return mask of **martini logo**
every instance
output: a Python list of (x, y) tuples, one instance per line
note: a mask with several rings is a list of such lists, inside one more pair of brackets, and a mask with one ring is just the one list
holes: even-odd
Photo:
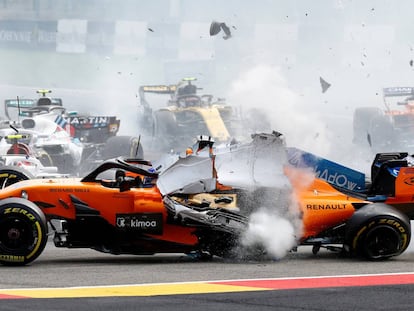
[(68, 118), (68, 122), (73, 125), (93, 124), (107, 124), (109, 120), (108, 121), (109, 118), (105, 116), (91, 116), (89, 117), (72, 117)]

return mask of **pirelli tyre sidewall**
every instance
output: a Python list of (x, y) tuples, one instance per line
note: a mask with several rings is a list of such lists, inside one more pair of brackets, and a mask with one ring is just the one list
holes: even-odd
[(41, 209), (31, 202), (22, 198), (9, 198), (0, 201), (0, 263), (4, 265), (24, 265), (33, 261), (40, 255), (46, 246), (47, 238), (47, 222), (44, 214)]
[(17, 167), (4, 167), (0, 169), (0, 189), (2, 189), (17, 182), (24, 180), (28, 180), (33, 178), (32, 174), (24, 170)]
[(400, 211), (389, 205), (382, 203), (372, 203), (364, 206), (360, 209), (356, 211), (347, 224), (344, 244), (345, 248), (352, 256), (361, 257), (371, 260), (382, 260), (399, 255), (405, 251), (410, 243), (411, 233), (410, 221), (408, 217)]

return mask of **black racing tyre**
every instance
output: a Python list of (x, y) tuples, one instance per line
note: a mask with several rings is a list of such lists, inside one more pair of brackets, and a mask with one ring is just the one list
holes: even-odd
[[(382, 260), (399, 255), (405, 251), (410, 243), (411, 233), (410, 221), (407, 216), (388, 205), (389, 213), (387, 213), (387, 205), (379, 203), (370, 206), (367, 210), (360, 213), (361, 218), (355, 224), (350, 226), (351, 230), (348, 233), (348, 246), (351, 254), (356, 256), (365, 258), (371, 260)], [(376, 208), (380, 209), (376, 216), (373, 216)]]
[(52, 159), (50, 155), (44, 150), (39, 150), (38, 153), (38, 157), (37, 155), (38, 160), (42, 163), (43, 166), (53, 166), (54, 164)]
[(142, 145), (139, 137), (129, 136), (113, 136), (108, 139), (104, 146), (102, 150), (102, 156), (104, 160), (115, 158), (122, 156), (123, 157), (143, 159), (144, 153)]
[(46, 246), (48, 226), (45, 216), (41, 210), (33, 203), (27, 200), (20, 198), (9, 198), (0, 201), (0, 263), (4, 265), (13, 265), (15, 266), (28, 264), (37, 258), (42, 252)]
[(355, 144), (366, 145), (368, 144), (368, 137), (370, 124), (372, 119), (378, 116), (384, 115), (383, 113), (379, 108), (373, 107), (364, 107), (355, 109), (353, 117), (353, 141)]
[(24, 170), (17, 167), (2, 167), (4, 168), (0, 168), (0, 189), (2, 189), (8, 186), (23, 180), (33, 179), (33, 175), (30, 173)]

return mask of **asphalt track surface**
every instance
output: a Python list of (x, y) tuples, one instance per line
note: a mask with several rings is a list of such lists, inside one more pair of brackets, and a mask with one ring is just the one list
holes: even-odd
[(178, 310), (188, 309), (207, 310), (354, 310), (411, 310), (414, 303), (414, 254), (411, 250), (398, 257), (386, 261), (372, 262), (344, 257), (330, 251), (322, 250), (315, 256), (308, 247), (299, 247), (298, 252), (290, 253), (281, 260), (259, 261), (237, 261), (214, 258), (210, 261), (199, 261), (183, 254), (175, 254), (148, 256), (118, 256), (100, 253), (86, 249), (59, 249), (48, 243), (46, 249), (36, 261), (26, 267), (12, 267), (0, 266), (0, 310)]

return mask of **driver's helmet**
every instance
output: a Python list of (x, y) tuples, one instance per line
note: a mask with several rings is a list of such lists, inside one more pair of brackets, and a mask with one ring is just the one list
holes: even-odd
[(51, 106), (52, 104), (52, 100), (48, 97), (42, 97), (37, 100), (37, 105), (40, 106)]
[(193, 95), (195, 95), (197, 91), (197, 87), (196, 86), (191, 84), (191, 82), (188, 82), (190, 83), (186, 85), (178, 88), (177, 93), (178, 96)]
[(179, 84), (178, 82), (176, 95), (178, 96), (195, 95), (197, 92), (197, 86), (192, 84), (193, 83), (191, 82), (196, 80), (196, 78), (184, 78)]

